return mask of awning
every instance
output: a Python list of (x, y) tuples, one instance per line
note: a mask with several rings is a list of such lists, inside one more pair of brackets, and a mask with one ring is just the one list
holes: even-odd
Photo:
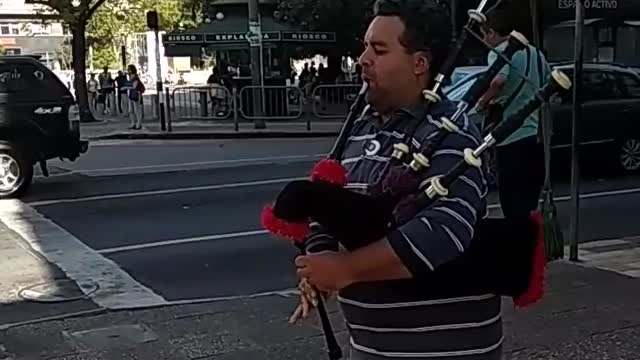
[[(247, 38), (249, 31), (247, 17), (231, 16), (221, 21), (214, 21), (207, 24), (203, 24), (196, 29), (182, 32), (172, 32), (163, 35), (162, 39), (165, 50), (166, 56), (182, 56), (199, 55), (202, 47), (218, 49), (239, 49), (249, 48), (249, 42)], [(274, 21), (272, 17), (263, 17), (261, 21), (261, 27), (262, 43), (273, 45), (287, 43), (330, 44), (336, 42), (336, 32), (313, 32), (297, 30), (288, 25)]]

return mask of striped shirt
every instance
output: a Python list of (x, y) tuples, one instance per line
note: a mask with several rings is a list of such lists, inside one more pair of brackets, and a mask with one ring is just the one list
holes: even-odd
[[(456, 298), (432, 299), (420, 294), (420, 288), (431, 286), (414, 279), (355, 284), (340, 292), (338, 299), (350, 333), (351, 360), (398, 359), (416, 359), (501, 360), (502, 338), (501, 300), (499, 296), (488, 294)], [(396, 253), (412, 273), (430, 271), (455, 258), (469, 247), (477, 220), (488, 216), (486, 199), (487, 185), (483, 170), (471, 168), (449, 188), (449, 195), (423, 210), (408, 222), (386, 234)], [(393, 144), (402, 141), (406, 133), (419, 123), (411, 139), (412, 152), (419, 151), (440, 129), (438, 120), (443, 116), (451, 117), (456, 106), (447, 100), (433, 107), (429, 113), (421, 106), (396, 111), (384, 125), (380, 115), (367, 109), (355, 125), (344, 153), (343, 164), (348, 170), (348, 188), (364, 194), (389, 163)], [(458, 133), (447, 136), (431, 158), (431, 167), (423, 175), (422, 186), (429, 186), (428, 179), (446, 172), (462, 159), (464, 148), (475, 148), (481, 143), (478, 131), (466, 117), (461, 117), (456, 123), (460, 129)]]

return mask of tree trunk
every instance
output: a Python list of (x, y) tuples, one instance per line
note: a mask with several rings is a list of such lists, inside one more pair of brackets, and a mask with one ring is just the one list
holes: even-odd
[(87, 88), (86, 71), (86, 40), (85, 35), (86, 25), (86, 21), (80, 21), (72, 26), (71, 25), (72, 39), (72, 57), (74, 73), (74, 84), (80, 119), (81, 122), (93, 122), (97, 121), (90, 110)]

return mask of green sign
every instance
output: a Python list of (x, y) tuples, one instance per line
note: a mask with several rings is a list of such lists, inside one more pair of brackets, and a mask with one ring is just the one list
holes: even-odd
[(300, 32), (296, 31), (294, 32), (290, 31), (282, 32), (282, 40), (285, 41), (313, 42), (336, 42), (336, 34), (332, 32)]
[[(214, 34), (205, 34), (205, 43), (233, 43), (248, 42), (247, 33), (218, 33)], [(261, 34), (263, 42), (278, 41), (280, 40), (280, 32), (264, 32)]]

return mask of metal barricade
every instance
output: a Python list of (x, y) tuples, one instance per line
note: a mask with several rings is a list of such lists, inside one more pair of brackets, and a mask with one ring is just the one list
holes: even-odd
[(252, 86), (244, 86), (239, 92), (239, 112), (243, 118), (251, 120), (259, 119), (270, 120), (288, 120), (301, 118), (303, 114), (303, 94), (299, 87), (293, 86)]
[(228, 119), (233, 113), (234, 103), (234, 98), (231, 92), (225, 87), (218, 85), (204, 85), (202, 86), (183, 86), (174, 88), (166, 101), (170, 106), (171, 117), (175, 120), (223, 120)]
[(351, 105), (357, 96), (357, 95), (362, 86), (357, 84), (331, 84), (327, 85), (319, 85), (315, 87), (308, 101), (310, 101), (313, 115), (319, 118), (344, 118), (348, 113)]

